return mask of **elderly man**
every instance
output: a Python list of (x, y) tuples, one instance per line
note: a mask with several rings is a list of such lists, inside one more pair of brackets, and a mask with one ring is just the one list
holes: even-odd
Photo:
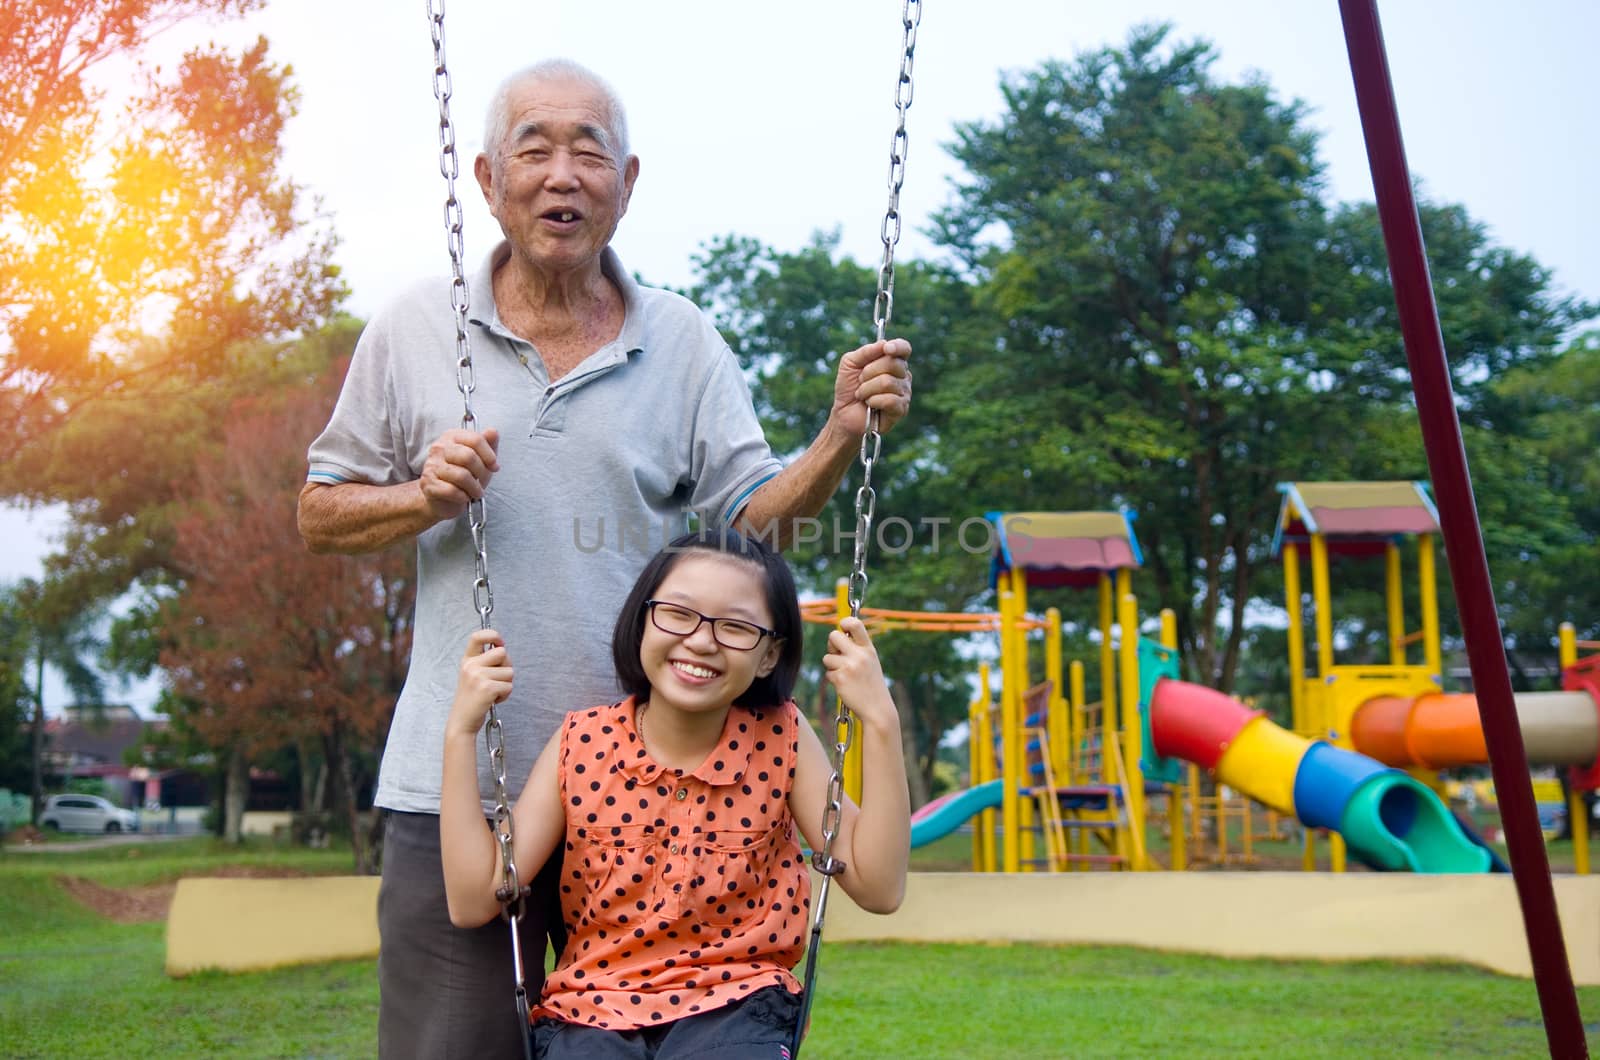
[[(478, 623), (473, 604), (474, 548), (462, 515), (472, 499), (488, 496), (494, 619), (518, 665), (517, 690), (501, 710), (512, 796), (565, 712), (616, 698), (608, 637), (628, 588), (653, 549), (642, 541), (684, 524), (686, 510), (758, 532), (820, 511), (854, 460), (870, 406), (888, 427), (905, 415), (910, 401), (909, 345), (901, 339), (870, 344), (843, 356), (826, 425), (806, 452), (785, 467), (769, 452), (736, 359), (701, 313), (683, 298), (635, 284), (609, 245), (641, 168), (628, 149), (623, 109), (605, 82), (575, 64), (554, 60), (510, 77), (495, 96), (475, 177), (505, 237), (469, 285), (479, 432), (463, 430), (453, 362), (454, 320), (447, 283), (428, 282), (377, 315), (363, 333), (332, 420), (310, 449), (308, 479), (298, 506), (301, 533), (314, 551), (361, 552), (417, 537), (419, 578), (411, 665), (388, 738), (376, 801), (387, 815), (380, 905), (380, 1048), (385, 1056), (496, 1055), (517, 1049), (507, 933), (496, 925), (465, 932), (448, 924), (438, 843), (441, 742), (462, 645)], [(524, 951), (530, 991), (537, 992), (546, 927), (559, 930), (553, 873), (545, 871), (529, 904)], [(479, 781), (488, 807), (493, 788), (484, 762)]]

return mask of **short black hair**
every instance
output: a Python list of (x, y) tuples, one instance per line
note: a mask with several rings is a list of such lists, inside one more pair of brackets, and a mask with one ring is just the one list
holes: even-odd
[(649, 697), (651, 686), (640, 661), (640, 647), (648, 619), (645, 602), (653, 597), (664, 580), (684, 556), (695, 553), (731, 556), (761, 570), (774, 634), (781, 640), (779, 659), (771, 673), (757, 679), (733, 701), (735, 705), (756, 708), (778, 705), (791, 698), (803, 657), (802, 623), (796, 587), (791, 570), (783, 557), (761, 542), (728, 527), (710, 526), (676, 538), (648, 561), (627, 598), (615, 626), (612, 645), (613, 660), (623, 692), (642, 701)]

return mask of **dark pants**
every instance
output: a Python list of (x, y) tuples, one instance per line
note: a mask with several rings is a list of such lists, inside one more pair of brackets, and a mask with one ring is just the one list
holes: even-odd
[(663, 1025), (625, 1031), (612, 1031), (545, 1018), (535, 1025), (535, 1055), (544, 1060), (674, 1060), (680, 1058), (703, 1060), (787, 1060), (800, 1005), (800, 997), (776, 986), (762, 989), (732, 1004), (708, 1012), (687, 1016)]
[[(499, 917), (474, 930), (456, 928), (449, 922), (440, 851), (438, 815), (386, 812), (382, 881), (379, 894), (380, 976), (379, 1055), (386, 1060), (446, 1060), (451, 1057), (517, 1060), (523, 1056), (522, 1030), (516, 1006), (510, 924)], [(536, 877), (519, 926), (524, 974), (530, 1006), (537, 1003), (544, 976), (546, 935), (552, 935), (558, 952), (563, 938), (557, 889), (560, 850)]]

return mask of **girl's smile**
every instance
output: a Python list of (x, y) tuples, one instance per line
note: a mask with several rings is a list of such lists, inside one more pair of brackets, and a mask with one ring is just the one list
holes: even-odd
[(721, 676), (721, 671), (696, 663), (680, 660), (672, 660), (671, 665), (678, 674), (691, 683), (702, 683)]

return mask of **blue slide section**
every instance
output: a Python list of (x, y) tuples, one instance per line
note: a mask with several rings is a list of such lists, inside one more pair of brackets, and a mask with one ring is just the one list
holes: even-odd
[(930, 812), (912, 822), (910, 844), (912, 848), (923, 846), (952, 832), (983, 810), (999, 808), (1003, 800), (1003, 781), (994, 780), (966, 790), (946, 799)]

